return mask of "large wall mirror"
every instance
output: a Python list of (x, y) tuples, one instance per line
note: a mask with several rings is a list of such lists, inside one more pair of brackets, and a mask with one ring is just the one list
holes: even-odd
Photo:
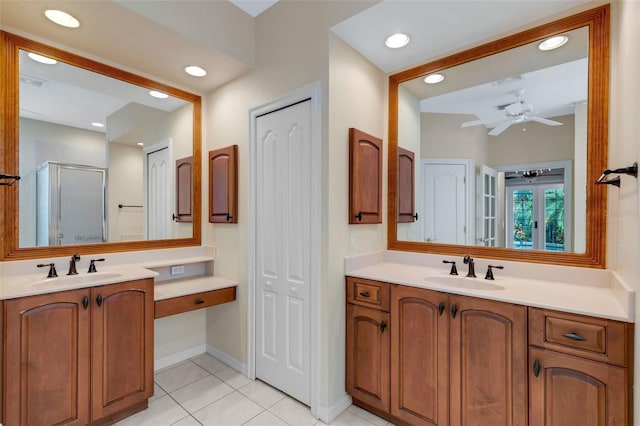
[(609, 28), (608, 5), (492, 42), (391, 76), (389, 118), (389, 249), (458, 255), (469, 254), (482, 257), (604, 268), (606, 190), (593, 183), (606, 167), (607, 147)]
[(200, 245), (201, 97), (16, 35), (3, 32), (2, 73), (2, 156), (0, 172), (20, 176), (19, 183), (0, 189), (3, 208), (3, 235), (2, 256), (5, 260), (74, 254)]

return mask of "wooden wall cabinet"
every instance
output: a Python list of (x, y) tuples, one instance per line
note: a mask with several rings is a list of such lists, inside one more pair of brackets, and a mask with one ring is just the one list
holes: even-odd
[(529, 426), (600, 426), (631, 425), (632, 389), (632, 347), (633, 325), (619, 322), (534, 308), (529, 308)]
[(8, 300), (4, 302), (4, 367), (2, 381), (3, 396), (2, 424), (40, 426), (59, 424), (72, 425), (109, 424), (147, 407), (147, 400), (153, 393), (153, 280), (149, 279)]
[(398, 186), (397, 190), (398, 206), (398, 223), (411, 223), (418, 220), (418, 215), (415, 208), (415, 157), (413, 152), (398, 146)]
[(349, 128), (349, 224), (359, 224), (382, 223), (382, 140), (359, 130), (354, 128)]
[(234, 145), (210, 151), (209, 152), (209, 222), (214, 223), (238, 223), (237, 212), (237, 187), (238, 159), (237, 157), (238, 145)]
[(176, 222), (193, 222), (193, 156), (189, 156), (181, 159), (176, 160), (176, 212), (175, 217)]

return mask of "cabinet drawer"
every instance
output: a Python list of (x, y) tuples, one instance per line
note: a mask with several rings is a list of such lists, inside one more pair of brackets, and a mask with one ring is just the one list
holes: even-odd
[(389, 312), (390, 289), (389, 284), (376, 281), (349, 277), (347, 280), (347, 303), (350, 303)]
[(232, 301), (236, 299), (236, 286), (227, 288), (198, 293), (156, 301), (155, 304), (155, 318), (160, 318), (176, 314), (190, 311)]
[(630, 361), (630, 345), (632, 341), (626, 337), (631, 336), (632, 324), (591, 317), (533, 308), (529, 308), (529, 344), (588, 358), (626, 366)]

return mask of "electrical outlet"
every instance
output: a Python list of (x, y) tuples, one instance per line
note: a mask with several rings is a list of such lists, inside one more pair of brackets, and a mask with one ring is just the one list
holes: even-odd
[(175, 275), (184, 274), (185, 270), (185, 269), (184, 265), (176, 265), (170, 267), (170, 275)]

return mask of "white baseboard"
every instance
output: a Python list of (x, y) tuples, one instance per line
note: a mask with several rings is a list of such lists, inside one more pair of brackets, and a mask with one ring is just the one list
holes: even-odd
[(170, 366), (204, 353), (207, 349), (207, 345), (201, 344), (202, 345), (195, 346), (165, 357), (154, 360), (154, 372), (159, 370)]
[(337, 402), (331, 406), (327, 407), (319, 405), (317, 414), (319, 419), (323, 421), (324, 423), (329, 424), (334, 420), (345, 410), (352, 404), (352, 400), (351, 396), (345, 393), (345, 395)]
[(206, 352), (228, 366), (239, 372), (245, 376), (248, 376), (248, 371), (247, 364), (243, 363), (234, 357), (219, 349), (211, 345), (206, 344)]

